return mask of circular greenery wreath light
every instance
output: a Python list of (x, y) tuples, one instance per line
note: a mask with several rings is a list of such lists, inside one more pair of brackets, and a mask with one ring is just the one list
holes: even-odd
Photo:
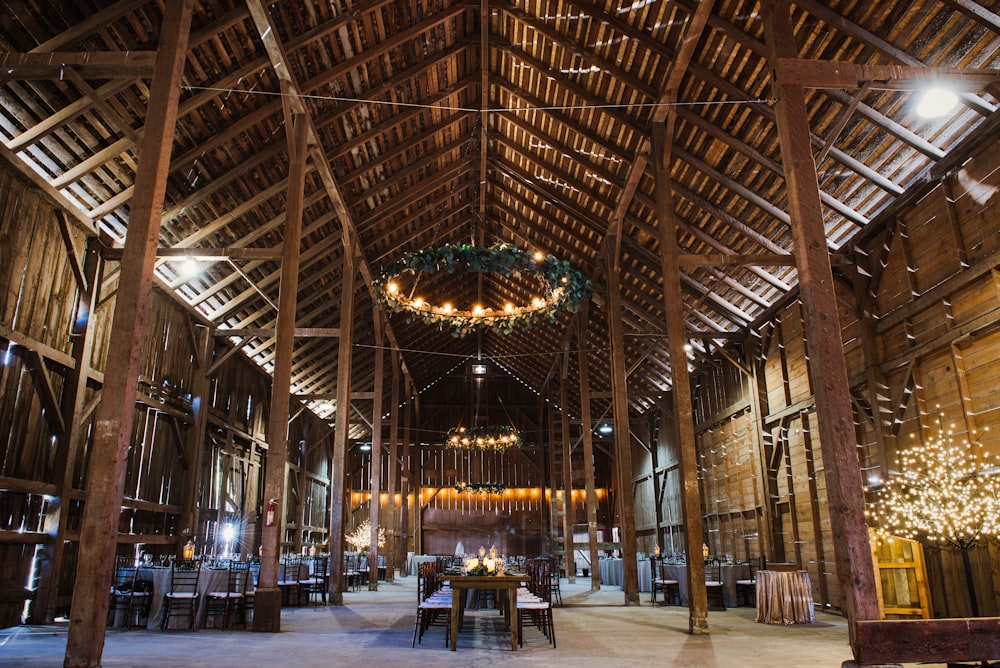
[[(407, 253), (372, 280), (377, 301), (390, 313), (407, 313), (407, 322), (418, 320), (438, 325), (439, 329), (451, 328), (453, 336), (460, 337), (475, 331), (491, 328), (502, 334), (509, 334), (517, 325), (529, 329), (536, 320), (547, 318), (553, 323), (559, 311), (576, 312), (581, 301), (591, 296), (591, 284), (580, 272), (572, 269), (568, 262), (539, 252), (532, 254), (508, 244), (500, 243), (487, 247), (464, 244), (456, 244)], [(542, 295), (534, 297), (529, 305), (519, 306), (509, 303), (498, 309), (475, 305), (469, 310), (460, 309), (449, 303), (434, 305), (425, 302), (421, 297), (404, 295), (396, 279), (402, 274), (433, 273), (441, 271), (453, 274), (460, 264), (469, 270), (515, 277), (525, 274), (538, 281)]]
[(505, 485), (498, 483), (467, 483), (461, 482), (454, 485), (454, 489), (459, 493), (466, 493), (478, 495), (497, 494), (501, 494), (506, 489)]
[(468, 429), (464, 427), (451, 428), (446, 435), (445, 446), (452, 449), (467, 449), (494, 450), (500, 452), (513, 447), (520, 447), (522, 443), (521, 436), (516, 428), (507, 425), (485, 426)]

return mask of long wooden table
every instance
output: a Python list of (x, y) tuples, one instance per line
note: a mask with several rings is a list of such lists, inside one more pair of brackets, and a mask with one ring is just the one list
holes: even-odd
[(516, 651), (519, 645), (517, 615), (517, 597), (516, 590), (523, 583), (528, 582), (528, 577), (524, 575), (497, 575), (493, 576), (446, 576), (452, 589), (451, 632), (451, 651), (457, 651), (457, 636), (462, 624), (467, 593), (471, 589), (506, 591), (507, 610), (506, 623), (510, 626), (511, 642), (511, 649)]

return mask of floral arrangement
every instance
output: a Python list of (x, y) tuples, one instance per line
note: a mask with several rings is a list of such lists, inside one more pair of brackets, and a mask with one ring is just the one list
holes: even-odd
[[(449, 330), (456, 337), (490, 328), (507, 335), (519, 326), (528, 329), (538, 320), (547, 318), (553, 323), (560, 311), (575, 312), (582, 300), (589, 298), (592, 291), (590, 281), (571, 268), (568, 262), (538, 253), (531, 254), (509, 244), (500, 243), (487, 247), (464, 244), (454, 244), (408, 253), (372, 279), (376, 300), (390, 313), (401, 312), (407, 314), (407, 322), (418, 320)], [(477, 305), (470, 310), (455, 309), (450, 303), (437, 306), (426, 303), (419, 297), (405, 297), (396, 280), (401, 274), (433, 273), (444, 271), (453, 275), (460, 264), (466, 269), (516, 278), (524, 274), (538, 281), (543, 296), (533, 298), (531, 305), (517, 306), (506, 304), (501, 310)]]
[(504, 560), (496, 555), (496, 547), (491, 549), (489, 556), (485, 556), (485, 551), (481, 549), (479, 557), (474, 556), (466, 559), (464, 563), (466, 574), (480, 576), (502, 574), (504, 570)]
[[(345, 534), (345, 540), (353, 547), (356, 552), (365, 552), (370, 549), (371, 539), (371, 526), (370, 521), (366, 519), (352, 532)], [(385, 533), (384, 528), (379, 527), (378, 531), (377, 546), (381, 549), (385, 544)]]

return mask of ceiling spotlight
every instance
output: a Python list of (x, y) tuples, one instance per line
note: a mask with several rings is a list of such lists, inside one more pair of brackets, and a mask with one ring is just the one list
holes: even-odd
[(613, 433), (613, 425), (606, 423), (601, 423), (597, 428), (597, 432), (603, 436), (607, 436)]
[(363, 452), (367, 452), (371, 451), (372, 447), (371, 443), (361, 443), (358, 447), (359, 451)]
[(181, 263), (179, 269), (181, 276), (185, 279), (190, 279), (196, 276), (200, 271), (198, 263), (192, 258), (188, 257)]
[(918, 100), (916, 110), (919, 115), (925, 118), (937, 118), (945, 115), (952, 111), (958, 103), (958, 96), (952, 91), (940, 88), (932, 88), (925, 91)]
[(487, 365), (479, 363), (475, 363), (471, 365), (472, 375), (482, 376), (487, 374)]

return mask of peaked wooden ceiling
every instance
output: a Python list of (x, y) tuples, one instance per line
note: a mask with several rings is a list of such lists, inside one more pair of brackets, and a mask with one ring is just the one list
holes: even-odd
[[(370, 277), (403, 253), (448, 243), (501, 241), (553, 254), (597, 280), (582, 347), (592, 351), (591, 382), (596, 390), (610, 389), (607, 319), (601, 266), (609, 251), (619, 246), (630, 406), (641, 413), (671, 384), (672, 361), (667, 351), (650, 142), (653, 119), (674, 114), (671, 165), (680, 235), (685, 322), (695, 358), (747, 335), (750, 326), (797, 285), (793, 262), (775, 256), (770, 266), (729, 262), (724, 256), (774, 256), (790, 252), (789, 222), (760, 3), (750, 0), (514, 0), (282, 0), (199, 0), (195, 12), (159, 245), (198, 258), (202, 270), (190, 279), (181, 272), (181, 256), (162, 255), (157, 278), (219, 329), (243, 330), (230, 339), (267, 370), (273, 361), (279, 264), (288, 171), (287, 102), (305, 105), (311, 128), (296, 326), (318, 331), (339, 326), (343, 226), (355, 229), (363, 276), (355, 317), (354, 391), (371, 392), (374, 370)], [(124, 240), (164, 0), (8, 0), (0, 10), (0, 132), (9, 158), (22, 162), (71, 204), (84, 224), (118, 246)], [(916, 93), (870, 79), (850, 88), (808, 89), (806, 99), (831, 251), (840, 249), (910, 189), (923, 183), (969, 133), (994, 114), (1000, 93), (990, 84), (968, 83), (957, 109), (942, 119), (924, 120), (913, 111)], [(791, 11), (801, 60), (978, 69), (996, 67), (1000, 53), (1000, 19), (992, 6), (970, 1), (795, 0)], [(479, 354), (535, 392), (541, 392), (579, 316), (527, 330), (461, 338), (393, 315), (389, 330), (417, 390), (429, 388)], [(337, 338), (314, 336), (296, 339), (293, 391), (314, 399), (336, 393)], [(433, 275), (420, 286), (428, 299), (495, 303), (531, 296), (516, 280)], [(332, 402), (315, 400), (310, 407), (332, 420)]]

